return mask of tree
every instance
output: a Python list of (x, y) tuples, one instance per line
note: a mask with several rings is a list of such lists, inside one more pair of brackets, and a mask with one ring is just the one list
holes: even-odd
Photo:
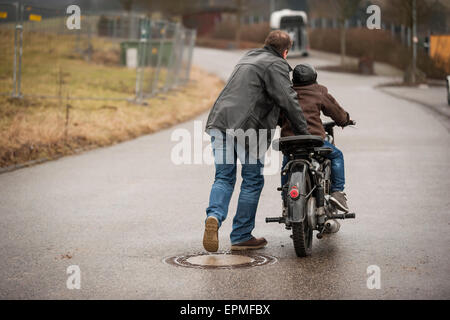
[[(184, 14), (192, 13), (201, 8), (202, 1), (200, 0), (143, 0), (134, 0), (135, 7), (146, 12), (151, 13), (159, 12), (165, 17), (170, 19), (176, 16), (180, 16)], [(128, 1), (124, 0), (122, 1)]]
[(416, 49), (416, 45), (414, 37), (414, 31), (415, 27), (429, 23), (430, 17), (433, 9), (439, 1), (433, 0), (423, 0), (419, 1), (407, 0), (391, 0), (389, 1), (379, 1), (385, 14), (386, 19), (397, 24), (404, 25), (412, 30), (409, 41), (411, 43), (410, 52), (410, 58), (409, 67), (405, 70), (404, 77), (405, 82), (410, 83), (415, 83), (418, 76), (424, 77), (424, 74), (416, 68), (416, 61), (417, 55), (415, 51)]
[(351, 18), (356, 12), (360, 4), (361, 0), (336, 0), (332, 2), (336, 9), (337, 17), (340, 29), (340, 39), (341, 61), (341, 65), (345, 65), (346, 49), (346, 24), (347, 20)]
[(341, 61), (341, 65), (345, 65), (346, 49), (346, 21), (352, 17), (356, 12), (359, 7), (361, 0), (315, 0), (309, 2), (311, 8), (310, 13), (310, 17), (330, 18), (337, 19), (339, 25), (340, 31), (340, 41)]
[(245, 12), (246, 8), (246, 0), (235, 0), (237, 24), (235, 41), (236, 43), (236, 47), (238, 48), (240, 47), (242, 28), (242, 21), (243, 13)]
[(132, 0), (120, 0), (120, 2), (122, 6), (125, 11), (130, 12), (133, 6), (133, 2), (135, 1)]

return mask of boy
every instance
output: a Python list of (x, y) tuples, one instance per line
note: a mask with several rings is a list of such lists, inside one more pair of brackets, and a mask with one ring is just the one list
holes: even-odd
[[(333, 119), (337, 125), (343, 127), (353, 123), (349, 115), (328, 92), (327, 88), (317, 83), (317, 73), (313, 67), (307, 64), (301, 64), (296, 66), (293, 72), (293, 78), (294, 90), (298, 93), (299, 102), (307, 122), (308, 130), (310, 134), (320, 136), (325, 139), (326, 135), (320, 116), (321, 112)], [(327, 156), (331, 161), (331, 195), (330, 199), (340, 211), (348, 212), (347, 200), (344, 191), (345, 180), (344, 159), (342, 152), (332, 144), (325, 140), (323, 147), (329, 147), (334, 151)], [(282, 114), (280, 117), (281, 137), (291, 136), (295, 134), (291, 130), (289, 120)], [(287, 177), (282, 175), (282, 186), (287, 182)], [(285, 155), (283, 162), (283, 168), (289, 160)]]

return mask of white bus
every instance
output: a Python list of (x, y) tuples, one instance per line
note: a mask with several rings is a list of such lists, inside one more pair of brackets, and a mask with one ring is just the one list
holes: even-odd
[(296, 56), (300, 55), (307, 56), (308, 54), (309, 48), (307, 30), (307, 14), (303, 11), (295, 11), (287, 9), (283, 9), (285, 10), (276, 11), (271, 14), (270, 26), (272, 30), (277, 30), (277, 29), (285, 31), (289, 34), (293, 42), (293, 47), (289, 52), (289, 56)]

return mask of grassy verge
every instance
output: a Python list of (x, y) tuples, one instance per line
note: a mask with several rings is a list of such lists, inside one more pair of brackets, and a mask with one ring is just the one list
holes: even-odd
[(134, 138), (141, 135), (151, 133), (189, 119), (209, 109), (223, 86), (222, 82), (217, 78), (197, 68), (193, 68), (190, 81), (186, 87), (146, 100), (148, 106), (135, 105), (126, 101), (104, 101), (26, 98), (18, 100), (0, 95), (0, 167), (4, 167), (43, 158), (53, 158), (74, 153), (80, 149), (105, 146)]
[[(194, 67), (191, 74), (191, 81), (185, 86), (146, 100), (147, 106), (133, 104), (126, 100), (134, 97), (136, 82), (136, 70), (120, 66), (120, 42), (98, 37), (92, 37), (89, 48), (85, 37), (78, 38), (72, 35), (37, 32), (27, 27), (23, 35), (22, 93), (26, 97), (22, 99), (13, 99), (6, 95), (0, 95), (0, 168), (41, 159), (49, 159), (75, 153), (79, 150), (110, 145), (156, 131), (186, 120), (209, 109), (223, 86), (222, 82), (216, 77)], [(3, 40), (0, 45), (0, 93), (12, 92), (13, 30), (0, 29), (0, 36)], [(147, 67), (144, 74), (143, 85), (145, 92), (149, 92), (149, 88), (162, 88), (166, 81), (167, 67), (163, 67), (156, 77), (151, 67)], [(78, 100), (72, 97), (94, 98), (98, 100)]]

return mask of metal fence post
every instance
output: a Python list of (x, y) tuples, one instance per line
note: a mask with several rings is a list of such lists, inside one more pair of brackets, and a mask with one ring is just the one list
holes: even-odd
[(180, 33), (180, 36), (178, 40), (180, 46), (179, 49), (179, 53), (177, 57), (177, 60), (175, 64), (174, 77), (174, 81), (173, 85), (174, 87), (178, 86), (179, 82), (180, 72), (181, 65), (182, 67), (183, 57), (184, 47), (186, 39), (186, 29), (185, 31), (184, 27)]
[(18, 24), (19, 6), (18, 2), (12, 3), (15, 7), (16, 11), (15, 18), (14, 39), (14, 47), (13, 68), (13, 91), (12, 96), (16, 98), (17, 90), (17, 63), (18, 47), (17, 49), (18, 43), (17, 34), (18, 30), (17, 28)]
[(88, 43), (88, 49), (87, 47), (88, 53), (88, 61), (90, 62), (92, 58), (93, 49), (92, 42), (92, 28), (90, 19), (87, 18), (88, 16), (87, 15), (85, 19), (90, 21), (88, 23), (86, 20), (88, 27), (88, 39), (87, 37)]
[(190, 74), (192, 65), (193, 52), (196, 40), (196, 30), (191, 30), (191, 36), (189, 48), (188, 63), (185, 76), (186, 82), (188, 82), (190, 78)]
[(175, 47), (178, 41), (180, 30), (180, 25), (176, 23), (175, 31), (176, 29), (174, 39), (172, 43), (172, 48), (171, 53), (168, 64), (166, 79), (164, 89), (163, 91), (166, 92), (172, 87), (169, 83), (170, 78), (173, 77), (173, 73), (174, 69), (173, 64), (174, 66), (174, 58), (176, 49)]
[(21, 98), (22, 97), (21, 88), (22, 65), (23, 45), (23, 15), (24, 5), (20, 3), (19, 8), (19, 14), (18, 18), (19, 20), (19, 24), (15, 26), (18, 31), (19, 35), (19, 43), (18, 62), (17, 83), (17, 85), (16, 83), (17, 89), (15, 93), (15, 97), (17, 98)]
[(166, 35), (167, 31), (165, 26), (164, 24), (162, 28), (160, 31), (161, 36), (159, 45), (157, 61), (156, 70), (154, 75), (154, 79), (152, 85), (152, 94), (156, 93), (158, 90), (158, 84), (159, 76), (161, 68), (161, 65), (163, 53), (163, 46), (166, 40)]
[(143, 84), (143, 74), (145, 67), (146, 52), (147, 42), (147, 31), (145, 26), (141, 25), (141, 34), (138, 49), (137, 69), (136, 86), (135, 100), (138, 104), (142, 103), (143, 97), (142, 82)]

